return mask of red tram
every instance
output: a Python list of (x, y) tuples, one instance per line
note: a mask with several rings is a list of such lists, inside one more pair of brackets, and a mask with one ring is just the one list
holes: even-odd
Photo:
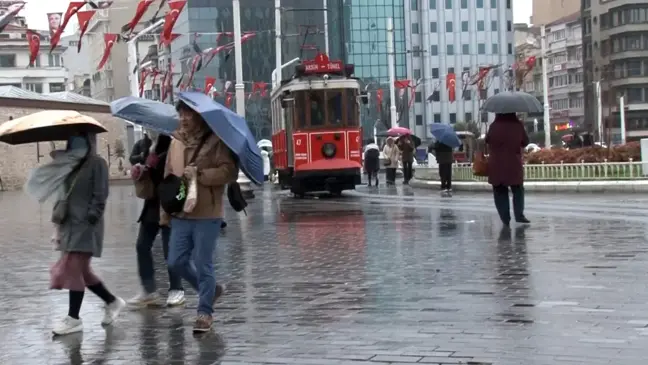
[(333, 194), (339, 194), (344, 190), (352, 190), (360, 183), (362, 160), (361, 152), (362, 144), (359, 103), (362, 98), (361, 86), (358, 80), (352, 77), (354, 65), (344, 65), (339, 61), (332, 61), (324, 54), (318, 54), (314, 60), (306, 61), (295, 67), (295, 75), (292, 79), (282, 81), (280, 85), (274, 88), (271, 95), (272, 111), (272, 129), (273, 161), (278, 174), (280, 186), (284, 189), (290, 189), (292, 193), (301, 198), (306, 192), (327, 191)]

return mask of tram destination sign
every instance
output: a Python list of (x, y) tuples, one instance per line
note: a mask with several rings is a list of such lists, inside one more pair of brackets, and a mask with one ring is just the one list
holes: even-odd
[(342, 61), (331, 61), (326, 54), (320, 53), (312, 60), (306, 60), (302, 62), (305, 68), (305, 73), (315, 74), (316, 73), (337, 73), (342, 72), (344, 67)]

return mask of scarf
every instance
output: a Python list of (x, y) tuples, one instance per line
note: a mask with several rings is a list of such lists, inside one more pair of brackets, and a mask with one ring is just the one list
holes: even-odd
[(204, 135), (211, 132), (210, 127), (201, 119), (199, 123), (182, 123), (180, 127), (177, 132), (178, 137), (182, 140), (183, 144), (187, 147), (192, 148), (196, 147), (200, 142)]
[(40, 204), (54, 197), (57, 201), (64, 197), (65, 193), (65, 180), (87, 154), (89, 148), (85, 147), (66, 150), (59, 150), (51, 152), (53, 160), (46, 164), (32, 170), (24, 186), (24, 190), (32, 197), (36, 199)]

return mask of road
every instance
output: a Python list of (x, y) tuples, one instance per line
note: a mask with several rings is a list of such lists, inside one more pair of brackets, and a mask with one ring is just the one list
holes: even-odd
[[(195, 293), (189, 293), (187, 308), (126, 311), (115, 326), (104, 331), (99, 323), (102, 311), (100, 300), (88, 293), (81, 312), (85, 327), (84, 335), (52, 340), (50, 332), (53, 322), (67, 313), (67, 294), (48, 290), (48, 267), (57, 257), (48, 240), (51, 233), (48, 208), (39, 206), (20, 193), (1, 193), (0, 202), (2, 236), (0, 302), (5, 310), (0, 313), (0, 364), (285, 364), (300, 365), (437, 364), (508, 365), (641, 364), (648, 356), (648, 289), (648, 249), (646, 245), (648, 198), (616, 195), (528, 195), (527, 214), (534, 224), (501, 232), (489, 194), (459, 194), (451, 199), (441, 198), (434, 191), (405, 188), (372, 190), (363, 187), (340, 198), (294, 199), (267, 189), (258, 193), (246, 216), (227, 211), (229, 227), (217, 246), (217, 274), (228, 286), (228, 293), (217, 306), (214, 333), (195, 338), (190, 331), (196, 304)], [(106, 214), (106, 237), (104, 257), (95, 261), (97, 270), (117, 293), (127, 298), (138, 292), (134, 243), (140, 204), (128, 186), (114, 186)], [(156, 247), (159, 287), (166, 288), (160, 248)]]

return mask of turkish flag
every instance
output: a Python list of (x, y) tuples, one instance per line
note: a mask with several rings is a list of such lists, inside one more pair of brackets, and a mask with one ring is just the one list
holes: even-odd
[(89, 25), (89, 22), (95, 14), (94, 9), (89, 11), (80, 11), (76, 13), (79, 26), (79, 36), (78, 46), (77, 48), (79, 54), (82, 44), (82, 39)]
[(382, 108), (383, 98), (384, 92), (382, 89), (378, 89), (376, 92), (377, 106), (379, 112)]
[(154, 0), (140, 0), (137, 6), (136, 11), (134, 16), (128, 24), (122, 28), (122, 32), (128, 32), (132, 33), (135, 28), (147, 10)]
[(226, 99), (225, 100), (225, 104), (226, 108), (230, 108), (232, 104), (232, 93), (227, 93)]
[(456, 99), (456, 77), (454, 73), (449, 73), (446, 77), (446, 87), (448, 90), (448, 97), (449, 102), (453, 103)]
[(177, 20), (187, 1), (185, 0), (176, 0), (168, 3), (170, 9), (165, 16), (165, 22), (163, 27), (162, 36), (161, 38), (170, 43), (172, 34), (172, 30)]
[(212, 77), (206, 77), (205, 80), (204, 94), (209, 94), (213, 87), (216, 81), (216, 78)]
[(164, 36), (163, 34), (160, 38), (160, 44), (163, 45), (167, 45), (171, 43), (179, 37), (180, 37), (181, 34), (173, 33), (171, 34), (171, 38), (168, 40), (164, 38)]
[(116, 43), (118, 39), (118, 34), (112, 33), (105, 33), (104, 36), (105, 49), (101, 60), (97, 68), (97, 70), (101, 70), (105, 64), (107, 62), (110, 55), (111, 50), (114, 45), (115, 41)]
[(253, 84), (253, 88), (252, 93), (253, 95), (256, 91), (261, 97), (266, 96), (266, 91), (267, 83), (262, 81), (258, 82), (254, 82)]
[(410, 80), (397, 80), (393, 82), (396, 89), (405, 89), (409, 87), (410, 87)]
[(67, 10), (64, 15), (61, 25), (57, 29), (55, 33), (50, 40), (50, 53), (57, 46), (61, 36), (71, 17), (77, 13), (86, 3), (84, 2), (70, 2), (68, 6)]
[(38, 32), (29, 29), (26, 31), (26, 35), (29, 45), (30, 55), (29, 66), (33, 65), (39, 53), (40, 45), (40, 35)]

